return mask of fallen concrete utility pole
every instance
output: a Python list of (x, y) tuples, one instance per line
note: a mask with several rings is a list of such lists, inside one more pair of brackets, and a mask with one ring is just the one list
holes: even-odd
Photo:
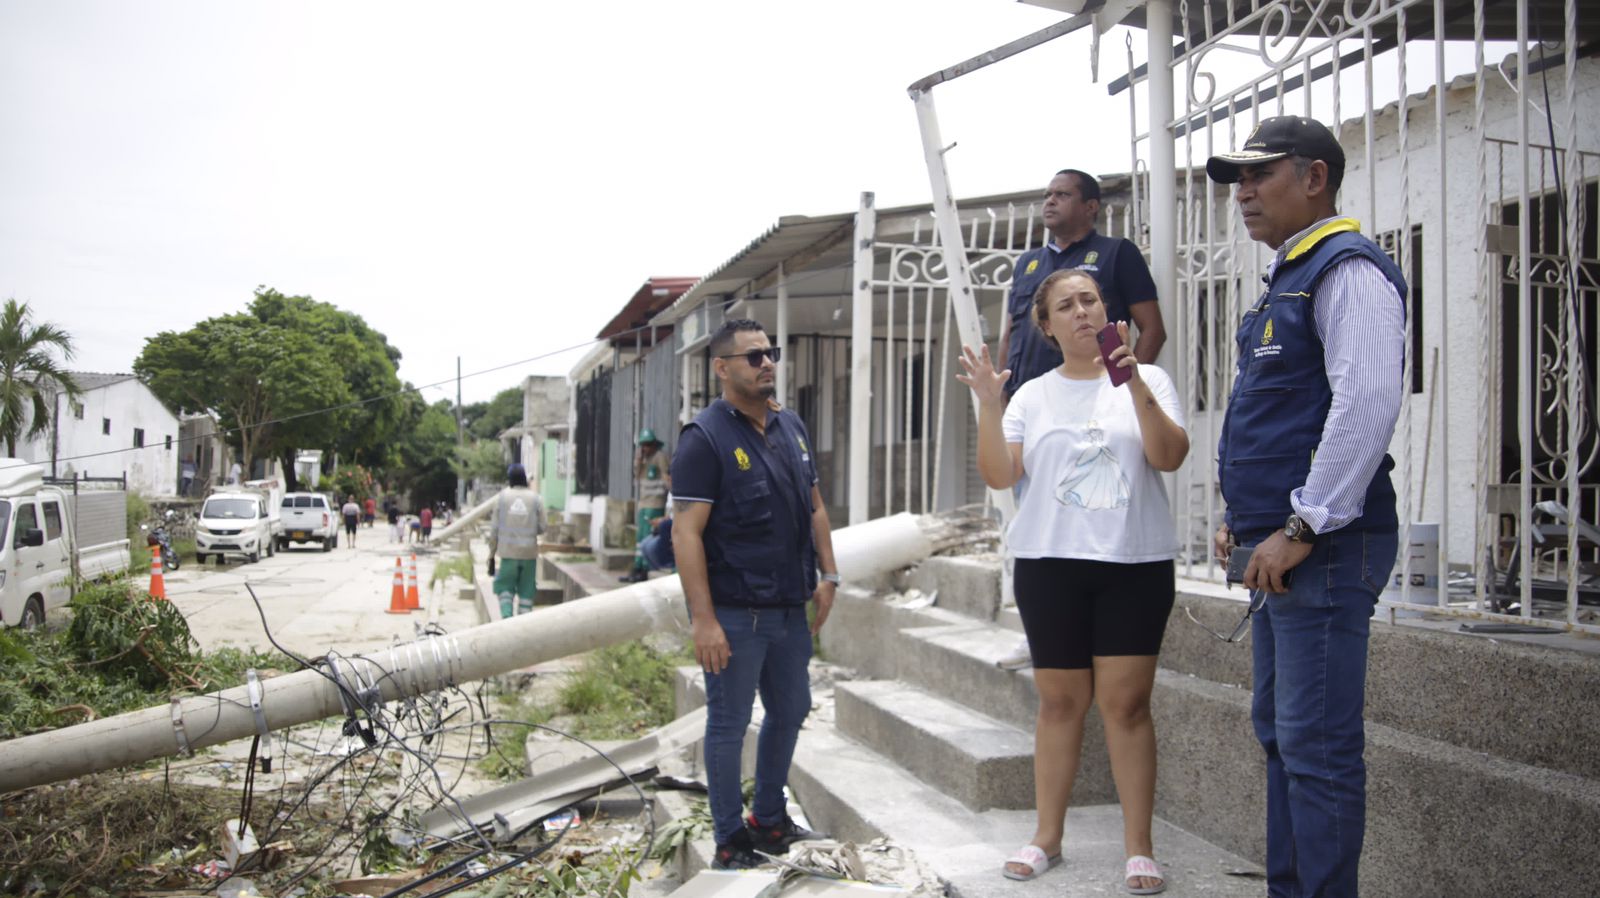
[[(342, 714), (345, 692), (329, 678), (336, 675), (353, 693), (366, 689), (385, 702), (441, 689), (640, 637), (657, 630), (688, 627), (679, 578), (673, 575), (439, 637), (429, 637), (363, 656), (343, 657), (321, 671), (306, 670), (262, 681), (259, 723), (246, 686), (173, 701), (169, 704), (0, 743), (0, 793), (170, 756)], [(940, 550), (965, 541), (969, 532), (987, 521), (899, 514), (835, 531), (833, 540), (840, 571), (846, 580), (860, 580), (910, 566)]]

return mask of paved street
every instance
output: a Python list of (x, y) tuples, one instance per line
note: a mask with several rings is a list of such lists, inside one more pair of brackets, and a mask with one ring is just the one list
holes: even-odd
[(245, 588), (247, 582), (261, 600), (267, 622), (278, 641), (298, 654), (319, 654), (335, 648), (345, 652), (361, 651), (413, 638), (416, 627), (436, 619), (446, 630), (455, 631), (479, 624), (475, 603), (457, 598), (458, 582), (431, 592), (428, 584), (435, 561), (452, 553), (417, 552), (418, 582), (423, 610), (406, 615), (388, 615), (396, 557), (409, 564), (409, 548), (387, 542), (386, 528), (361, 529), (356, 550), (347, 549), (343, 538), (338, 548), (326, 553), (314, 546), (295, 547), (253, 564), (230, 560), (225, 564), (186, 565), (165, 577), (168, 596), (185, 614), (195, 637), (206, 650), (226, 645), (270, 649), (257, 608)]

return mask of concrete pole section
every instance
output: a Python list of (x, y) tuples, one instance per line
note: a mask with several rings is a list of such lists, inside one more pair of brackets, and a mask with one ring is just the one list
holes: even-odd
[(430, 540), (437, 545), (443, 545), (446, 540), (462, 531), (465, 527), (487, 516), (493, 507), (498, 495), (492, 497), (458, 517), (448, 525), (435, 531)]
[[(660, 629), (687, 629), (687, 614), (679, 579), (672, 575), (441, 637), (430, 637), (365, 656), (339, 659), (338, 675), (355, 690), (365, 683), (376, 684), (385, 702), (429, 692), (637, 638)], [(245, 685), (224, 691), (0, 743), (0, 794), (190, 751), (255, 735), (259, 732)], [(833, 539), (840, 573), (848, 581), (887, 573), (916, 563), (932, 554), (949, 527), (936, 518), (901, 514), (838, 530)], [(267, 730), (276, 730), (342, 714), (341, 689), (321, 670), (305, 670), (262, 681), (262, 704)]]

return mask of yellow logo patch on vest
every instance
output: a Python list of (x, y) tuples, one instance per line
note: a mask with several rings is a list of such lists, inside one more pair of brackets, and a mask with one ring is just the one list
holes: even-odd
[(1093, 264), (1097, 262), (1098, 258), (1098, 251), (1089, 251), (1084, 258), (1084, 264)]
[(750, 458), (746, 452), (742, 447), (736, 447), (734, 451), (734, 458), (740, 471), (747, 471), (751, 469), (751, 463)]
[(1039, 264), (1039, 259), (1030, 260), (1030, 261), (1024, 273), (1030, 275), (1035, 272)]
[(1267, 345), (1273, 340), (1273, 321), (1269, 318), (1267, 322), (1260, 341), (1262, 345)]

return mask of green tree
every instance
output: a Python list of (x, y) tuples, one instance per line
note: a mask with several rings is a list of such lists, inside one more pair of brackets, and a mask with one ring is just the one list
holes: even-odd
[[(310, 334), (266, 322), (245, 313), (206, 319), (184, 333), (163, 332), (149, 339), (133, 367), (160, 399), (185, 411), (214, 413), (241, 453), (246, 472), (256, 457), (287, 454), (296, 448), (326, 447), (334, 443), (350, 419), (343, 411), (323, 411), (347, 403), (353, 396), (327, 346)], [(293, 464), (285, 466), (293, 489)]]
[[(7, 299), (0, 313), (0, 434), (4, 439), (8, 456), (16, 457), (16, 440), (25, 435), (30, 437), (45, 431), (50, 421), (51, 409), (45, 398), (47, 392), (60, 391), (72, 400), (79, 395), (78, 385), (52, 356), (52, 350), (60, 354), (62, 362), (68, 361), (75, 355), (71, 338), (64, 330), (50, 322), (34, 324), (29, 304)], [(24, 435), (24, 421), (30, 422)]]
[(399, 468), (392, 476), (397, 491), (408, 496), (414, 507), (441, 501), (453, 501), (457, 482), (452, 463), (455, 457), (457, 434), (453, 403), (445, 399), (428, 406), (416, 392), (407, 392), (405, 396), (405, 413), (395, 442), (396, 458)]
[(293, 450), (313, 446), (331, 450), (329, 457), (337, 456), (341, 464), (355, 462), (371, 466), (384, 462), (406, 409), (397, 372), (402, 352), (389, 344), (383, 334), (371, 328), (360, 316), (305, 296), (288, 296), (268, 287), (258, 287), (249, 313), (262, 322), (307, 335), (326, 351), (354, 400), (361, 400), (361, 405), (340, 411), (337, 430), (322, 440), (298, 446), (283, 446), (285, 470), (293, 468)]
[[(512, 387), (499, 392), (487, 403), (476, 403), (463, 407), (463, 420), (469, 436), (481, 440), (497, 440), (502, 431), (522, 423), (524, 394), (521, 387)], [(476, 415), (470, 413), (480, 409)]]
[(474, 481), (481, 483), (506, 483), (507, 465), (504, 456), (504, 449), (498, 440), (476, 440), (466, 445), (456, 448), (453, 469), (459, 479)]

